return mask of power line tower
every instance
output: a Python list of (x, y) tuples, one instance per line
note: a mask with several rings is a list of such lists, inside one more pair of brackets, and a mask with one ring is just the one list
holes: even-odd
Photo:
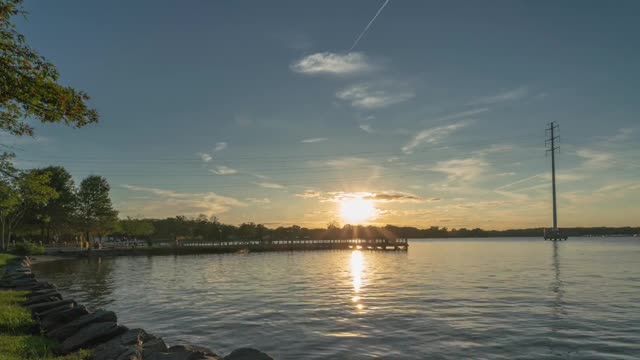
[(551, 153), (552, 175), (552, 186), (553, 208), (553, 228), (548, 233), (545, 228), (544, 238), (551, 240), (566, 240), (567, 236), (562, 234), (558, 227), (557, 220), (557, 210), (555, 164), (555, 150), (559, 149), (559, 146), (556, 146), (556, 142), (559, 138), (556, 130), (560, 127), (554, 122), (550, 122), (549, 127), (545, 129), (549, 137), (546, 139), (545, 144), (548, 148), (546, 152)]

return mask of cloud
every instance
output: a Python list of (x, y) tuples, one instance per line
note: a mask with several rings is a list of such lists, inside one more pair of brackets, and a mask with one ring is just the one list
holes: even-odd
[(226, 142), (219, 142), (215, 145), (214, 152), (217, 152), (226, 149), (228, 145)]
[(196, 153), (201, 159), (204, 162), (209, 162), (214, 158), (211, 155), (204, 153)]
[(260, 182), (255, 184), (257, 185), (264, 188), (277, 189), (283, 189), (287, 187), (285, 186), (280, 184), (268, 182)]
[(421, 131), (412, 138), (402, 149), (403, 152), (407, 154), (411, 154), (415, 148), (424, 143), (431, 144), (435, 144), (441, 141), (445, 137), (451, 134), (451, 133), (468, 125), (468, 122), (458, 122), (449, 125), (436, 127), (428, 129)]
[(387, 89), (380, 85), (364, 84), (356, 84), (337, 92), (335, 97), (348, 102), (354, 107), (367, 110), (381, 108), (407, 101), (415, 97), (415, 93), (411, 90), (403, 86), (394, 85)]
[(585, 159), (583, 163), (583, 167), (595, 169), (600, 168), (605, 168), (609, 166), (613, 158), (612, 154), (604, 152), (597, 151), (584, 148), (586, 149), (580, 149), (576, 151), (576, 155)]
[(120, 186), (134, 192), (145, 192), (160, 197), (132, 202), (129, 204), (131, 208), (135, 208), (137, 213), (141, 212), (145, 215), (155, 217), (165, 217), (178, 215), (195, 216), (201, 214), (205, 214), (209, 216), (215, 215), (226, 212), (234, 207), (245, 207), (247, 204), (234, 198), (220, 195), (213, 192), (195, 193), (185, 193), (171, 190), (123, 184)]
[(314, 143), (323, 142), (328, 140), (328, 138), (308, 138), (310, 139), (305, 139), (301, 140), (301, 143)]
[(294, 62), (290, 67), (292, 71), (299, 73), (312, 75), (321, 74), (344, 75), (360, 73), (370, 71), (376, 68), (363, 53), (357, 52), (351, 52), (343, 54), (328, 52), (322, 52), (309, 55)]
[(210, 169), (209, 171), (214, 174), (219, 175), (230, 175), (237, 174), (238, 170), (222, 165), (223, 166), (218, 166), (214, 169)]
[(308, 189), (304, 191), (305, 192), (295, 194), (295, 196), (296, 196), (308, 199), (311, 198), (317, 198), (321, 196), (323, 194), (320, 192), (315, 190), (309, 189)]
[[(356, 157), (342, 157), (344, 158), (339, 158), (328, 160), (324, 162), (321, 162), (321, 164), (333, 167), (340, 168), (345, 168), (365, 165), (370, 163), (370, 160), (364, 158)], [(318, 165), (318, 162), (312, 161), (311, 163), (314, 165)]]
[(271, 202), (269, 198), (255, 198), (249, 197), (245, 199), (245, 200), (254, 204), (267, 204)]
[(446, 174), (449, 178), (451, 180), (469, 181), (473, 180), (484, 173), (488, 164), (482, 158), (470, 158), (466, 159), (459, 159), (437, 162), (436, 166), (432, 168), (432, 170)]
[(364, 199), (385, 202), (423, 202), (427, 200), (416, 195), (410, 193), (402, 192), (395, 192), (391, 191), (387, 192), (376, 193), (363, 197)]
[(484, 104), (486, 105), (490, 104), (494, 104), (503, 102), (516, 100), (520, 99), (524, 97), (528, 94), (528, 87), (522, 86), (502, 93), (490, 96), (480, 97), (471, 101), (466, 105), (480, 105)]
[(360, 127), (359, 128), (364, 131), (368, 133), (373, 133), (374, 131), (371, 126), (372, 125), (363, 124), (358, 126)]

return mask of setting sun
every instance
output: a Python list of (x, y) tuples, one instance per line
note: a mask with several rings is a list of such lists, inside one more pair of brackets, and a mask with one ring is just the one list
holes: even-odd
[(343, 221), (352, 224), (364, 223), (375, 218), (376, 214), (376, 209), (374, 206), (373, 201), (360, 198), (351, 198), (349, 199), (344, 199), (340, 201), (340, 215)]

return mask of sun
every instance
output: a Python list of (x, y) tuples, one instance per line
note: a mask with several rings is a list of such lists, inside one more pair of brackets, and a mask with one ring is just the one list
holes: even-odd
[(376, 217), (377, 211), (372, 201), (361, 198), (340, 199), (339, 206), (340, 215), (343, 221), (350, 224), (359, 224), (368, 222)]

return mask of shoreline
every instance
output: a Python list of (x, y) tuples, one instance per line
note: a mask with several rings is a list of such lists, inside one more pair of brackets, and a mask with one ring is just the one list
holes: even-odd
[(194, 345), (167, 345), (161, 337), (157, 337), (140, 328), (130, 329), (118, 323), (116, 314), (110, 311), (99, 309), (92, 311), (71, 299), (64, 299), (53, 284), (38, 281), (31, 271), (31, 264), (69, 259), (69, 257), (42, 255), (32, 261), (30, 257), (19, 257), (8, 262), (4, 267), (4, 273), (0, 283), (0, 289), (28, 291), (27, 300), (21, 305), (30, 310), (37, 325), (37, 329), (43, 336), (57, 340), (61, 345), (59, 353), (63, 355), (71, 354), (81, 350), (88, 350), (92, 352), (92, 359), (99, 360), (121, 359), (126, 360), (159, 360), (163, 359), (184, 360), (274, 360), (268, 355), (258, 350), (250, 348), (240, 348), (223, 357), (206, 348)]

